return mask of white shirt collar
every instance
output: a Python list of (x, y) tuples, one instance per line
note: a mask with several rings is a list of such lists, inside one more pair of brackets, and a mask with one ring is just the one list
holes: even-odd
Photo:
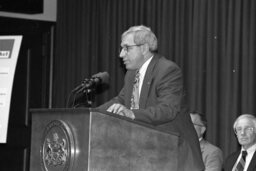
[(152, 55), (141, 67), (139, 70), (140, 76), (139, 91), (139, 95), (140, 95), (141, 90), (145, 75), (147, 69), (149, 64), (151, 61), (153, 57)]
[[(253, 145), (246, 150), (248, 154), (254, 152), (256, 149), (256, 144)], [(241, 151), (245, 151), (245, 150), (242, 146)]]

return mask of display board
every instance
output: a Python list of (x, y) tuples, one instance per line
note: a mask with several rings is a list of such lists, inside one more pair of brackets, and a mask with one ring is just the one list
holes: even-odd
[(0, 143), (6, 143), (7, 137), (8, 122), (9, 118), (10, 106), (12, 90), (14, 76), (18, 57), (22, 39), (22, 36), (0, 36)]

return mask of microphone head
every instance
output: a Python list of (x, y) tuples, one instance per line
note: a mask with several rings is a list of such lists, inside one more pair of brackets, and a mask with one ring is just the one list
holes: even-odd
[(109, 76), (108, 72), (100, 72), (92, 76), (92, 78), (98, 78), (100, 82), (100, 83), (104, 84), (108, 84), (109, 82)]

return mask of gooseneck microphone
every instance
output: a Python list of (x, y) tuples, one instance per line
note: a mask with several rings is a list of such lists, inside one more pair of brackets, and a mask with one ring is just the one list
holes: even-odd
[(84, 79), (82, 83), (73, 90), (71, 91), (74, 93), (79, 93), (85, 90), (89, 89), (93, 89), (97, 87), (98, 85), (103, 84), (108, 84), (109, 82), (109, 74), (106, 72), (100, 72), (94, 75), (91, 78), (87, 79), (89, 78)]
[[(108, 85), (109, 81), (109, 74), (106, 72), (100, 72), (90, 77), (92, 78), (85, 78), (80, 85), (79, 85), (74, 89), (70, 92), (66, 106), (69, 108), (69, 107), (76, 108), (82, 106), (91, 107), (93, 103), (94, 99), (94, 97), (97, 86), (102, 85)], [(84, 97), (86, 98), (85, 102), (83, 97)], [(72, 97), (74, 98), (71, 98)]]

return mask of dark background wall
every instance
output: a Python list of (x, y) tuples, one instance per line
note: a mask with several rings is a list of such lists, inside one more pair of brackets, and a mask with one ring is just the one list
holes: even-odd
[(123, 84), (124, 71), (119, 57), (120, 35), (132, 25), (145, 25), (151, 28), (158, 38), (159, 47), (158, 52), (179, 65), (183, 72), (184, 83), (186, 98), (191, 111), (198, 111), (206, 115), (208, 122), (207, 139), (222, 149), (225, 157), (239, 148), (232, 127), (234, 121), (240, 114), (245, 113), (255, 114), (256, 90), (255, 91), (256, 79), (254, 75), (256, 71), (256, 36), (255, 32), (256, 26), (256, 0), (133, 0), (78, 0), (74, 3), (70, 1), (59, 1), (56, 28), (56, 54), (54, 59), (53, 102), (53, 107), (65, 107), (68, 93), (83, 80), (100, 71), (107, 71), (110, 75), (110, 88), (101, 94), (97, 95), (96, 106), (115, 96), (120, 90)]

